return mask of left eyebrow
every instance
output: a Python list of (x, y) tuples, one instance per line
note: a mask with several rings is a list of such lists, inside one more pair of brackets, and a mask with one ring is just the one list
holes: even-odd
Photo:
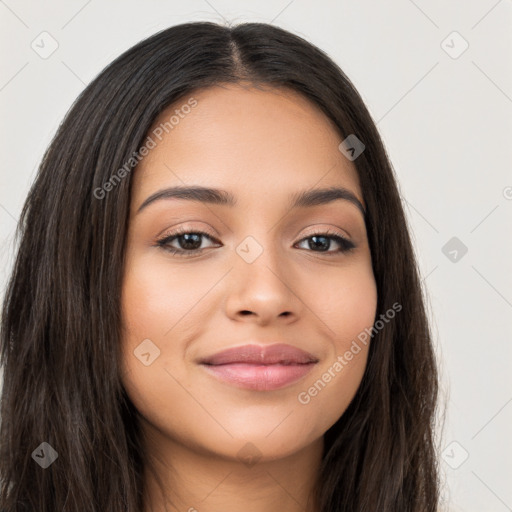
[(292, 195), (290, 199), (291, 204), (291, 208), (309, 207), (331, 203), (336, 200), (344, 200), (350, 202), (358, 208), (364, 217), (367, 215), (364, 207), (354, 193), (347, 189), (342, 187), (329, 187), (331, 188), (312, 189), (303, 191)]
[[(179, 186), (163, 189), (158, 191), (146, 198), (137, 211), (137, 213), (156, 201), (166, 199), (179, 199), (233, 207), (237, 205), (237, 200), (234, 195), (225, 190), (214, 188), (199, 186)], [(358, 208), (362, 214), (364, 219), (366, 215), (365, 208), (352, 191), (342, 187), (331, 187), (329, 188), (311, 189), (302, 191), (295, 193), (290, 196), (290, 209), (297, 208), (311, 207), (330, 203), (336, 200), (342, 200), (350, 202)]]

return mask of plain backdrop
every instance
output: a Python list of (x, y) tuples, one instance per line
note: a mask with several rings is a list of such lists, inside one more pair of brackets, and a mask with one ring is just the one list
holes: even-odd
[(328, 53), (342, 68), (361, 93), (381, 133), (398, 178), (420, 266), (441, 365), (443, 400), (446, 404), (446, 424), (440, 440), (441, 465), (445, 482), (446, 511), (501, 512), (512, 510), (512, 379), (510, 370), (512, 358), (512, 170), (512, 0), (491, 0), (450, 2), (418, 0), (365, 1), (304, 0), (242, 1), (226, 0), (156, 1), (53, 0), (41, 3), (24, 0), (0, 0), (1, 77), (0, 82), (1, 129), (0, 218), (0, 286), (3, 291), (14, 260), (13, 237), (17, 219), (43, 153), (67, 110), (84, 87), (110, 62), (138, 41), (166, 27), (193, 20), (271, 22), (304, 37)]

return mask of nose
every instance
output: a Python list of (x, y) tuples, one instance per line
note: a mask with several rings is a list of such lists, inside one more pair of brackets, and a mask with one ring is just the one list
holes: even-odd
[(225, 305), (227, 316), (236, 321), (254, 322), (260, 325), (264, 325), (277, 321), (288, 324), (297, 320), (300, 316), (304, 305), (298, 296), (299, 290), (295, 289), (300, 282), (282, 256), (278, 254), (279, 248), (270, 248), (267, 243), (265, 248), (257, 258), (252, 262), (237, 253), (234, 257), (234, 265), (227, 278), (227, 297)]

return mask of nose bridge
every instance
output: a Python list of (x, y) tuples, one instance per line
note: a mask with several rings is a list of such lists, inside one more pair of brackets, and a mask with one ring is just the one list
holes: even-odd
[(235, 260), (235, 266), (236, 272), (240, 274), (244, 280), (250, 280), (253, 276), (256, 280), (267, 279), (281, 281), (276, 277), (276, 273), (282, 280), (286, 278), (281, 275), (285, 258), (284, 249), (282, 243), (274, 236), (274, 232), (270, 230), (261, 229), (258, 231), (252, 230), (252, 234), (247, 234), (235, 248), (236, 257)]
[(275, 205), (278, 199), (271, 190), (265, 191), (261, 183), (256, 190), (261, 190), (260, 196), (245, 197), (243, 213), (239, 218), (234, 231), (242, 238), (235, 241), (235, 251), (242, 261), (249, 264), (256, 262), (265, 264), (273, 268), (279, 266), (279, 262), (285, 256), (283, 253), (284, 249), (282, 237), (279, 233), (279, 226), (283, 214)]

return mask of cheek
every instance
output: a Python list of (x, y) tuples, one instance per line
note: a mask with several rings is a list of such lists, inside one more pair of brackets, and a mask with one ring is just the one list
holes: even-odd
[(193, 308), (211, 285), (212, 277), (204, 276), (200, 272), (196, 272), (193, 276), (186, 272), (169, 271), (169, 266), (164, 258), (152, 258), (141, 255), (127, 262), (127, 271), (124, 277), (122, 296), (122, 304), (124, 324), (131, 338), (137, 337), (148, 338), (154, 337), (161, 340), (170, 337), (166, 336), (182, 318), (193, 313)]
[(304, 412), (308, 411), (312, 422), (318, 429), (324, 431), (335, 423), (344, 412), (357, 392), (365, 371), (370, 343), (370, 333), (374, 322), (377, 304), (377, 295), (376, 284), (370, 267), (362, 266), (346, 272), (343, 279), (336, 279), (340, 284), (334, 287), (330, 283), (324, 294), (317, 290), (312, 298), (316, 313), (325, 323), (330, 345), (322, 364), (311, 378), (305, 382), (297, 396), (297, 400)]
[(187, 302), (183, 289), (174, 282), (170, 283), (165, 271), (157, 265), (153, 264), (138, 256), (128, 260), (126, 266), (127, 270), (124, 277), (121, 298), (123, 329), (121, 344), (122, 348), (124, 372), (131, 372), (131, 379), (141, 379), (140, 388), (144, 390), (144, 384), (149, 378), (152, 382), (157, 376), (156, 369), (161, 367), (164, 359), (171, 356), (166, 341), (170, 339), (170, 335), (166, 335), (186, 312)]
[(314, 311), (326, 326), (326, 332), (336, 352), (344, 351), (352, 339), (356, 338), (359, 333), (365, 329), (372, 326), (375, 318), (377, 303), (377, 293), (376, 284), (370, 264), (359, 264), (347, 268), (337, 275), (327, 276), (317, 282), (317, 287), (309, 289), (310, 302), (314, 305)]
[(122, 382), (129, 397), (140, 414), (152, 424), (177, 432), (180, 428), (173, 410), (187, 411), (188, 417), (200, 424), (205, 419), (201, 417), (201, 412), (190, 408), (191, 402), (179, 383), (185, 381), (185, 369), (182, 365), (186, 335), (183, 331), (183, 327), (194, 313), (193, 307), (205, 290), (194, 289), (194, 283), (178, 272), (171, 272), (156, 260), (150, 261), (142, 255), (138, 254), (127, 262), (122, 291), (122, 307), (123, 329), (121, 347), (123, 371)]
[(174, 375), (181, 383), (186, 380), (189, 368), (185, 361), (185, 356), (189, 342), (194, 339), (201, 330), (205, 320), (204, 295), (218, 280), (217, 275), (206, 268), (186, 271), (170, 271), (168, 261), (163, 257), (134, 250), (127, 259), (121, 297), (123, 328), (121, 344), (122, 348), (122, 364), (127, 386), (132, 391), (134, 403), (140, 397), (138, 403), (141, 409), (146, 409), (158, 399), (158, 393), (172, 394), (169, 390), (180, 391), (170, 374)]

